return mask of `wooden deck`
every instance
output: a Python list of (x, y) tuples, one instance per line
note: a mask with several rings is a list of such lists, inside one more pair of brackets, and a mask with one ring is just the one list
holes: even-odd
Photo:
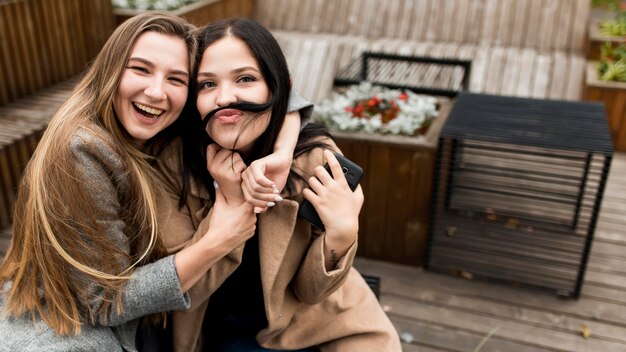
[[(566, 351), (605, 352), (626, 350), (626, 176), (626, 153), (615, 153), (612, 164), (581, 297), (577, 300), (559, 299), (554, 295), (486, 282), (469, 280), (442, 274), (425, 272), (420, 268), (361, 258), (357, 258), (355, 265), (361, 272), (381, 277), (381, 301), (404, 340), (404, 352), (499, 351)], [(0, 256), (5, 255), (11, 232), (0, 229)]]
[[(358, 257), (355, 265), (361, 272), (381, 277), (381, 301), (399, 332), (405, 339), (404, 350), (408, 352), (461, 351), (587, 351), (591, 352), (626, 351), (626, 153), (616, 153), (613, 160), (581, 296), (578, 300), (562, 299), (550, 294), (481, 281), (474, 281), (452, 276), (424, 271), (420, 268), (393, 264)], [(587, 339), (583, 333), (591, 333)]]

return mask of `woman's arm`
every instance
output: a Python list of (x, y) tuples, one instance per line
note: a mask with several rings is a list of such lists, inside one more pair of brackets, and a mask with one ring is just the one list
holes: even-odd
[[(314, 177), (318, 194), (313, 197), (308, 196), (318, 212), (327, 230), (323, 233), (311, 225), (312, 238), (309, 247), (297, 272), (293, 282), (294, 291), (300, 300), (308, 304), (315, 304), (324, 299), (341, 286), (347, 277), (356, 254), (358, 229), (358, 216), (362, 202), (362, 194), (358, 188), (356, 192), (352, 192), (343, 177), (343, 173), (332, 153), (328, 150), (317, 148), (295, 160), (296, 167), (302, 171), (304, 175), (316, 175), (322, 171), (327, 175), (321, 174), (321, 181)], [(321, 166), (328, 160), (334, 175), (339, 175), (333, 179)], [(326, 139), (322, 141), (335, 151), (339, 151), (332, 140)], [(307, 194), (313, 191), (305, 189), (303, 195)]]
[[(122, 292), (122, 312), (118, 311), (115, 306), (106, 314), (100, 309), (104, 301), (105, 289), (83, 274), (78, 274), (80, 280), (84, 280), (88, 288), (88, 300), (80, 303), (90, 306), (99, 324), (110, 326), (119, 325), (142, 316), (160, 312), (190, 308), (189, 296), (183, 294), (206, 274), (207, 268), (232, 251), (238, 245), (254, 233), (256, 219), (249, 204), (243, 203), (236, 207), (227, 205), (222, 198), (217, 198), (211, 218), (216, 219), (197, 241), (175, 256), (171, 255), (151, 263), (134, 268)], [(127, 258), (133, 257), (127, 232), (127, 227), (122, 217), (125, 203), (117, 197), (130, 190), (124, 165), (116, 154), (101, 141), (87, 133), (83, 133), (72, 141), (72, 149), (76, 162), (77, 169), (81, 171), (80, 182), (92, 197), (96, 208), (96, 221), (114, 245), (119, 249), (120, 253), (102, 253), (106, 257), (93, 262), (118, 261), (122, 268), (129, 267), (130, 263)]]
[(290, 93), (288, 112), (274, 147), (274, 153), (255, 161), (243, 173), (243, 188), (246, 201), (255, 206), (255, 212), (262, 212), (282, 199), (277, 196), (285, 185), (292, 162), (293, 154), (301, 128), (310, 120), (313, 110), (313, 104), (302, 97), (292, 89)]
[(255, 207), (254, 210), (257, 213), (261, 212), (272, 206), (278, 201), (282, 200), (279, 195), (286, 182), (293, 159), (293, 154), (297, 141), (300, 130), (300, 118), (298, 112), (292, 112), (287, 114), (284, 122), (275, 144), (273, 153), (263, 158), (254, 161), (250, 165), (243, 173), (242, 187), (246, 201)]
[(359, 221), (358, 217), (365, 198), (359, 184), (353, 193), (350, 188), (340, 165), (333, 153), (328, 150), (324, 150), (324, 157), (330, 168), (332, 176), (320, 165), (315, 168), (315, 177), (311, 177), (308, 182), (311, 189), (303, 189), (303, 195), (315, 208), (326, 229), (324, 239), (324, 247), (325, 265), (327, 271), (334, 270), (340, 260), (347, 252), (350, 247), (356, 242), (358, 235)]
[[(122, 269), (130, 266), (131, 251), (126, 224), (122, 218), (124, 202), (119, 197), (130, 190), (125, 166), (120, 157), (102, 140), (86, 130), (80, 130), (72, 140), (70, 147), (77, 167), (80, 172), (78, 182), (92, 198), (95, 209), (94, 217), (99, 227), (120, 252), (102, 253), (103, 258), (94, 258), (93, 263), (118, 262)], [(149, 264), (134, 268), (122, 291), (121, 312), (116, 309), (114, 304), (107, 312), (101, 309), (105, 300), (105, 288), (94, 281), (92, 276), (78, 272), (75, 278), (84, 282), (88, 292), (79, 303), (90, 307), (97, 323), (110, 326), (119, 325), (142, 316), (175, 309), (183, 309), (189, 306), (189, 299), (181, 291), (172, 256), (170, 256)], [(95, 270), (103, 270), (96, 266)]]
[(241, 245), (255, 233), (256, 218), (249, 203), (241, 202), (235, 206), (227, 203), (220, 189), (216, 189), (216, 200), (213, 206), (211, 217), (211, 225), (205, 235), (197, 242), (175, 254), (175, 259), (177, 271), (182, 291), (186, 292), (207, 274), (210, 268), (219, 260)]
[[(162, 214), (161, 218), (160, 229), (164, 243), (169, 253), (177, 253), (199, 242), (204, 238), (213, 238), (211, 245), (219, 246), (219, 242), (208, 233), (212, 226), (212, 219), (219, 219), (212, 214), (218, 209), (213, 209), (213, 202), (210, 201), (208, 192), (192, 183), (191, 190), (182, 207), (178, 207), (181, 182), (181, 178), (179, 165), (181, 160), (180, 151), (180, 145), (178, 141), (169, 145), (159, 158), (156, 168), (158, 178), (162, 187), (157, 196)], [(224, 247), (217, 247), (204, 253), (200, 252), (195, 255), (202, 256), (206, 253), (212, 256), (212, 263), (208, 270), (201, 271), (202, 276), (198, 280), (188, 291), (191, 302), (191, 310), (195, 309), (208, 299), (212, 294), (236, 268), (240, 263), (243, 250), (243, 238), (239, 245), (234, 244)]]

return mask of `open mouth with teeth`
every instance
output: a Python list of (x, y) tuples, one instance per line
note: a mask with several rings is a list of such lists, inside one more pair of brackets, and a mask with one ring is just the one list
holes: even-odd
[(137, 112), (141, 114), (143, 116), (150, 119), (155, 119), (159, 117), (163, 114), (164, 110), (154, 108), (146, 106), (142, 104), (134, 102), (133, 106)]

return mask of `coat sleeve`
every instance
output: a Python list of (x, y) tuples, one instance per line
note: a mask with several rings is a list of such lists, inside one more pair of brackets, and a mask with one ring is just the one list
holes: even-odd
[[(99, 138), (83, 130), (79, 130), (78, 134), (74, 136), (70, 145), (80, 177), (78, 181), (94, 201), (96, 222), (122, 254), (130, 254), (130, 246), (122, 217), (126, 196), (130, 190), (126, 171), (119, 156)], [(180, 284), (172, 255), (152, 263), (135, 268), (126, 284), (122, 297), (122, 313), (118, 313), (113, 306), (107, 316), (101, 311), (104, 289), (89, 278), (84, 278), (89, 288), (89, 301), (83, 304), (88, 304), (94, 312), (98, 312), (96, 319), (101, 325), (116, 326), (145, 315), (189, 307), (189, 298), (181, 292)], [(128, 256), (122, 255), (110, 254), (110, 258), (103, 258), (103, 260), (117, 260), (122, 268), (129, 267)]]
[[(293, 283), (294, 292), (301, 301), (308, 304), (315, 304), (321, 302), (338, 289), (344, 283), (347, 278), (353, 263), (357, 248), (357, 241), (353, 244), (342, 258), (335, 269), (327, 271), (325, 267), (324, 244), (325, 233), (320, 234), (316, 228), (309, 224), (307, 224), (311, 232), (311, 243), (296, 274)], [(313, 175), (313, 171), (316, 166), (324, 164), (323, 151), (321, 148), (317, 148), (301, 157), (296, 162), (297, 167), (306, 175)], [(327, 144), (336, 152), (342, 153), (332, 140), (326, 139), (322, 141)]]
[(304, 127), (311, 119), (314, 107), (313, 103), (310, 102), (301, 96), (293, 89), (290, 91), (290, 95), (288, 105), (288, 112), (292, 112), (299, 111), (301, 119), (301, 126)]

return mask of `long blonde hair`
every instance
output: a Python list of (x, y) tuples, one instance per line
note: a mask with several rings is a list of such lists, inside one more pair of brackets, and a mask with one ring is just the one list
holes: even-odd
[[(113, 307), (118, 314), (122, 312), (121, 298), (123, 289), (135, 266), (153, 261), (165, 255), (165, 248), (158, 234), (156, 202), (153, 173), (147, 155), (133, 145), (126, 131), (120, 125), (113, 110), (112, 102), (134, 44), (141, 34), (152, 31), (181, 38), (186, 43), (189, 53), (189, 70), (193, 69), (197, 44), (193, 27), (181, 18), (161, 13), (147, 13), (127, 20), (115, 30), (68, 99), (52, 118), (24, 174), (18, 194), (14, 218), (13, 238), (8, 252), (0, 268), (0, 289), (11, 281), (13, 286), (5, 292), (5, 312), (14, 316), (29, 314), (34, 319), (39, 316), (60, 335), (80, 333), (80, 323), (95, 323), (98, 316), (107, 317)], [(124, 227), (131, 253), (118, 248), (96, 220), (96, 208), (93, 197), (82, 187), (77, 187), (76, 181), (81, 178), (70, 149), (70, 141), (79, 128), (87, 129), (100, 137), (120, 156), (128, 172), (131, 190), (124, 201)], [(103, 292), (95, 297), (90, 296), (89, 287), (95, 283)], [(100, 299), (99, 308), (95, 312), (89, 303)]]

